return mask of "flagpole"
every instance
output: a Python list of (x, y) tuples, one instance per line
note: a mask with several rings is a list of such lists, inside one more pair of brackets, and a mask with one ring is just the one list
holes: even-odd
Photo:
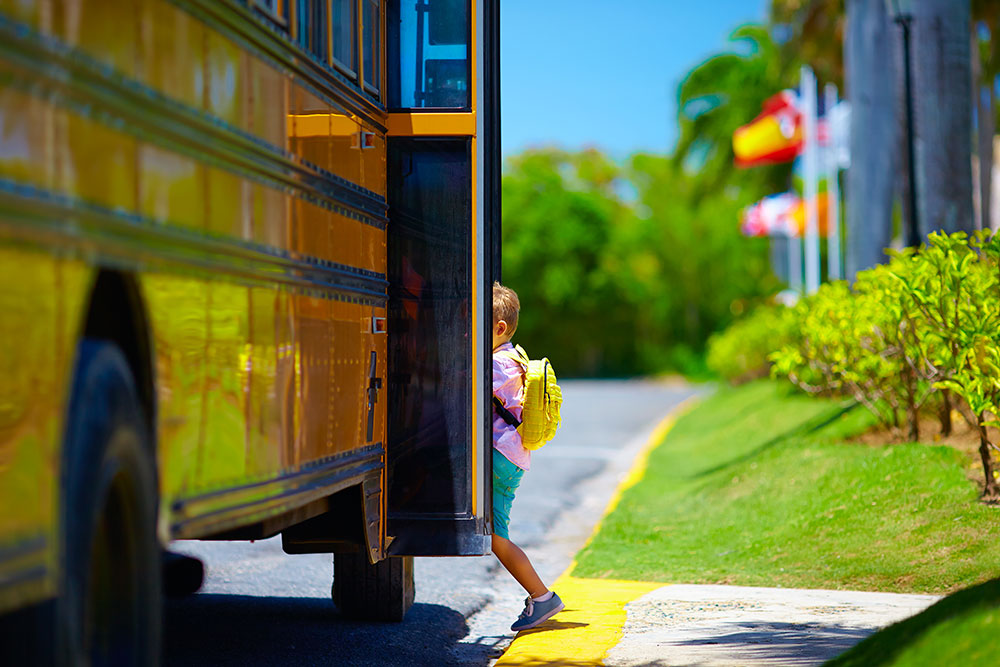
[(812, 294), (818, 289), (820, 280), (820, 257), (819, 252), (817, 184), (818, 180), (817, 139), (817, 88), (815, 76), (809, 66), (803, 65), (800, 71), (800, 93), (801, 111), (803, 119), (804, 141), (803, 164), (805, 210), (806, 214), (805, 237), (805, 282), (806, 294)]
[(792, 290), (798, 294), (802, 294), (802, 238), (793, 230), (787, 238), (788, 248), (789, 270), (789, 285)]
[(833, 119), (833, 111), (837, 103), (838, 92), (835, 84), (827, 83), (824, 90), (825, 94), (825, 112), (827, 127), (827, 147), (825, 153), (825, 161), (827, 188), (827, 230), (828, 252), (828, 281), (838, 280), (842, 278), (840, 240), (840, 198), (838, 153), (839, 147), (839, 142), (836, 137)]

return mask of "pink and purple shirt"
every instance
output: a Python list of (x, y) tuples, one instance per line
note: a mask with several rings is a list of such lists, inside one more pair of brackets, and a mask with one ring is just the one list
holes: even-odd
[[(516, 361), (505, 355), (497, 355), (498, 351), (513, 351), (513, 345), (508, 342), (499, 346), (493, 353), (493, 393), (516, 418), (520, 419), (522, 414), (523, 388), (523, 367)], [(508, 423), (494, 411), (493, 418), (493, 446), (513, 464), (526, 471), (530, 469), (530, 450), (524, 447), (520, 435), (514, 426)]]

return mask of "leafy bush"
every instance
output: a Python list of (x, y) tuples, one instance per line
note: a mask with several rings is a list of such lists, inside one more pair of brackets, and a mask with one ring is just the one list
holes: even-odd
[(978, 429), (985, 480), (984, 497), (1000, 501), (1000, 487), (994, 478), (988, 427), (1000, 422), (1000, 239), (983, 232), (970, 239), (964, 234), (933, 233), (921, 250), (897, 252), (890, 263), (859, 273), (852, 290), (844, 283), (829, 283), (797, 305), (792, 312), (799, 329), (798, 338), (771, 353), (773, 376), (784, 376), (807, 392), (850, 395), (867, 407), (883, 423), (899, 428), (905, 419), (911, 440), (919, 438), (919, 414), (932, 398), (938, 401), (943, 432), (948, 433), (953, 404)]
[(797, 337), (798, 323), (792, 309), (780, 304), (760, 306), (749, 315), (735, 322), (724, 331), (713, 335), (708, 341), (707, 352), (707, 365), (710, 370), (734, 384), (738, 384), (767, 375), (770, 364), (768, 356), (776, 347), (791, 343)]

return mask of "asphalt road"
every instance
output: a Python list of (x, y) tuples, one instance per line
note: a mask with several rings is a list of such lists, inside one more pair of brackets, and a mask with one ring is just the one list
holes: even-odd
[[(487, 665), (513, 636), (507, 628), (519, 612), (523, 593), (492, 557), (416, 559), (416, 602), (401, 624), (356, 623), (344, 619), (330, 600), (331, 562), (329, 555), (284, 555), (278, 538), (251, 543), (177, 542), (174, 549), (200, 558), (206, 563), (206, 582), (199, 594), (166, 602), (164, 635), (165, 665), (439, 665), (446, 664)], [(525, 477), (512, 509), (511, 539), (525, 548), (542, 577), (550, 583), (566, 567), (593, 524), (636, 447), (660, 419), (695, 390), (682, 384), (636, 381), (564, 381), (563, 423), (555, 440), (534, 455), (532, 469)]]

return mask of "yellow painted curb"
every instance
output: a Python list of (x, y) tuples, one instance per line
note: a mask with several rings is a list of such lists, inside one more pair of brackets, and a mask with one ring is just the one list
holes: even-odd
[[(577, 564), (575, 559), (550, 588), (558, 592), (566, 607), (563, 612), (536, 628), (520, 633), (495, 665), (565, 665), (570, 666), (601, 665), (608, 652), (620, 642), (627, 617), (625, 607), (628, 603), (666, 585), (661, 582), (648, 582), (578, 578), (571, 575)], [(674, 424), (678, 416), (689, 408), (693, 402), (693, 397), (682, 402), (659, 423), (636, 457), (627, 475), (618, 485), (601, 518), (595, 526), (585, 545), (590, 543), (598, 532), (604, 520), (616, 507), (625, 491), (642, 479), (645, 473), (650, 452), (661, 442)]]
[(608, 651), (620, 641), (627, 616), (625, 604), (665, 585), (661, 583), (576, 578), (564, 573), (552, 586), (559, 594), (566, 606), (565, 610), (539, 627), (520, 633), (496, 665), (601, 665)]

